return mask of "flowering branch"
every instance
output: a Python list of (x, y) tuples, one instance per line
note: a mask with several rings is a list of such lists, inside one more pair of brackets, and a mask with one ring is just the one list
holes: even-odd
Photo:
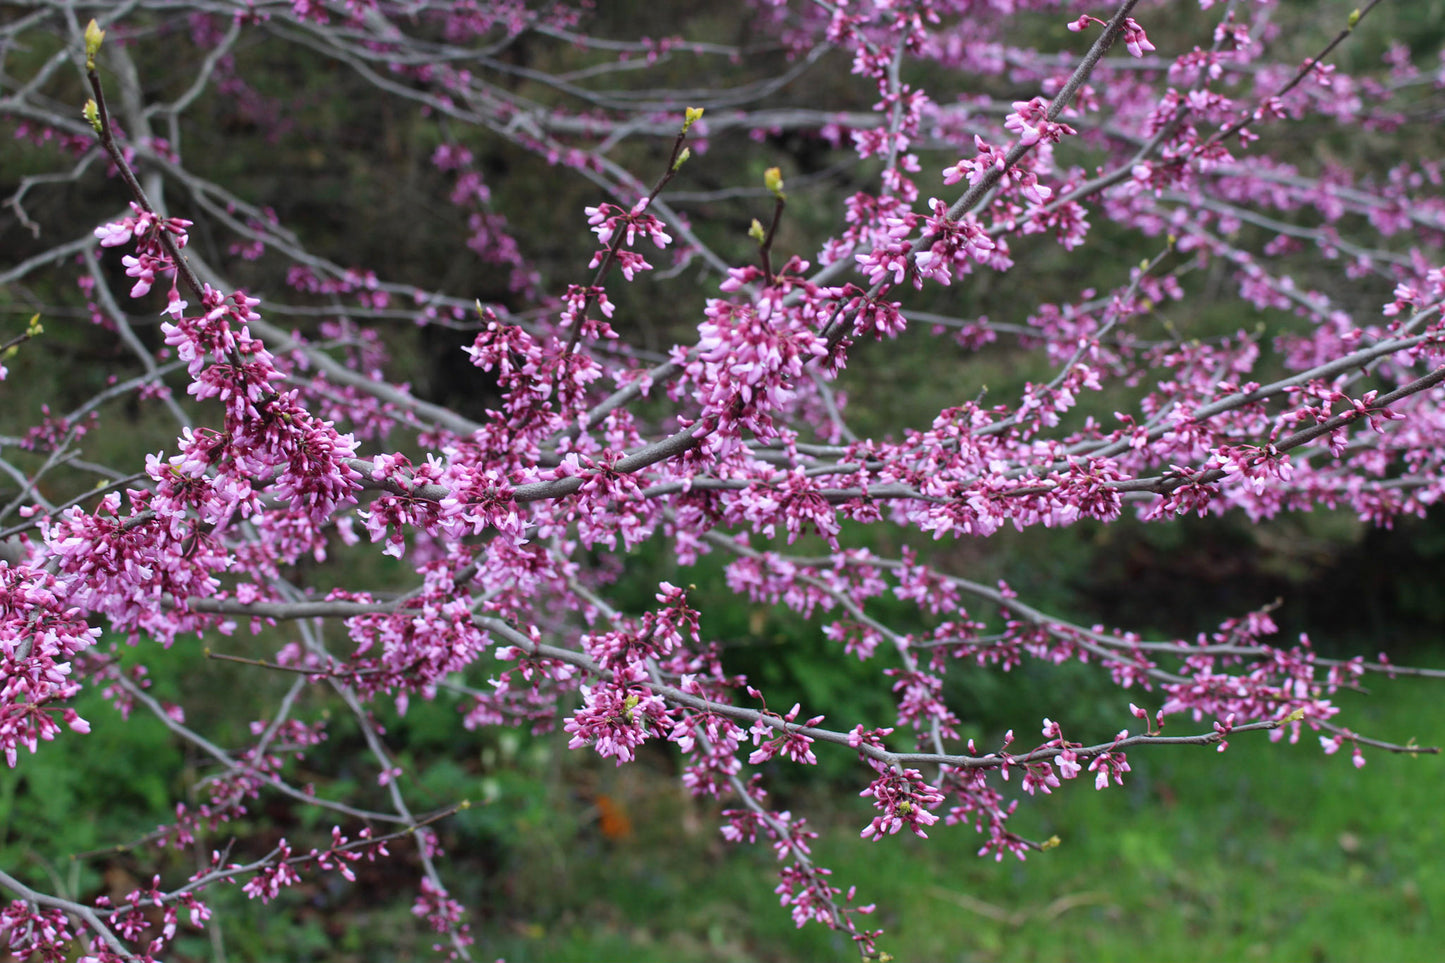
[[(1379, 0), (1304, 63), (1270, 61), (1291, 14), (1275, 4), (1219, 4), (1206, 37), (1123, 0), (1107, 19), (1026, 0), (1052, 50), (1017, 43), (1014, 16), (953, 4), (747, 2), (730, 10), (748, 45), (599, 35), (590, 3), (276, 2), (246, 14), (216, 3), (45, 3), (0, 26), (0, 44), (30, 77), (0, 76), (0, 114), (14, 127), (27, 172), (8, 201), (26, 235), (0, 278), (37, 320), (0, 338), (16, 381), (47, 365), (94, 387), (3, 429), (0, 588), (0, 747), (13, 767), (47, 740), (89, 732), (72, 700), (90, 686), (120, 711), (149, 713), (208, 762), (164, 826), (129, 844), (138, 863), (153, 845), (208, 851), (191, 877), (84, 904), (0, 874), (15, 899), (0, 925), (16, 956), (154, 960), (170, 950), (182, 917), (208, 926), (207, 889), (232, 884), (267, 902), (308, 874), (340, 875), (404, 836), (418, 840), (413, 913), (443, 955), (470, 959), (473, 940), (439, 824), (466, 803), (419, 815), (405, 752), (378, 712), (455, 694), (465, 728), (524, 728), (623, 765), (665, 743), (690, 793), (718, 801), (727, 840), (768, 842), (779, 857), (777, 895), (795, 919), (847, 932), (865, 958), (885, 955), (857, 897), (812, 856), (813, 828), (767, 801), (764, 766), (815, 766), (820, 750), (857, 758), (865, 841), (971, 824), (994, 859), (1050, 849), (1008, 827), (1020, 795), (1123, 784), (1135, 749), (1226, 745), (1234, 733), (1317, 734), (1325, 754), (1437, 751), (1355, 733), (1332, 700), (1366, 674), (1442, 674), (1317, 655), (1308, 637), (1281, 640), (1269, 604), (1189, 638), (1157, 639), (1045, 611), (1004, 584), (957, 576), (932, 543), (1017, 529), (1199, 516), (1261, 525), (1282, 512), (1333, 509), (1387, 527), (1445, 499), (1445, 214), (1439, 166), (1390, 142), (1440, 84), (1402, 43), (1353, 72), (1325, 63)], [(635, 552), (685, 571), (715, 553), (731, 596), (793, 611), (886, 693), (895, 717), (869, 728), (848, 705), (792, 705), (741, 672), (693, 590), (659, 581), (638, 606)], [(973, 709), (950, 698), (950, 675), (1013, 667), (1084, 662), (1132, 697), (1130, 729), (1080, 740), (1043, 718), (1037, 740), (963, 738)], [(267, 673), (277, 690), (240, 740), (216, 736), (186, 706), (218, 701), (183, 680), (176, 706), (149, 690), (148, 653), (194, 634), (213, 671)], [(261, 797), (336, 814), (350, 832), (253, 835)], [(55, 192), (94, 197), (107, 177), (130, 205), (79, 239)], [(1357, 169), (1312, 147), (1338, 135), (1401, 161)], [(283, 51), (300, 87), (284, 101), (250, 78)], [(341, 768), (376, 776), (372, 803), (324, 774)], [(74, 61), (93, 98), (77, 119), (62, 73)], [(552, 285), (557, 266), (590, 254), (590, 283)], [(571, 209), (580, 246), (546, 218)], [(84, 45), (46, 55), (42, 30)], [(915, 391), (936, 358), (947, 382)], [(327, 746), (336, 719), (361, 738)], [(759, 197), (774, 205), (741, 239)], [(655, 271), (639, 239), (672, 257)], [(140, 448), (160, 423), (176, 440)], [(695, 190), (669, 190), (684, 162)]]

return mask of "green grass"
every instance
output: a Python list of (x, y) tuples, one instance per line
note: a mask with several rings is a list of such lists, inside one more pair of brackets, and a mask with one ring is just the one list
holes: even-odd
[[(1135, 770), (1123, 789), (1073, 791), (1022, 809), (1016, 828), (1036, 826), (1036, 836), (1060, 835), (1063, 846), (1019, 865), (966, 863), (972, 839), (940, 839), (937, 851), (914, 845), (856, 866), (884, 879), (883, 860), (891, 867), (880, 903), (900, 906), (889, 947), (900, 959), (957, 960), (1278, 960), (1431, 959), (1438, 953), (1439, 937), (1429, 908), (1445, 896), (1445, 878), (1433, 856), (1445, 838), (1438, 812), (1439, 761), (1372, 753), (1364, 770), (1356, 771), (1346, 757), (1322, 758), (1317, 744), (1271, 745), (1264, 739), (1234, 739), (1226, 755), (1177, 749), (1130, 755)], [(1400, 686), (1400, 696), (1371, 710), (1369, 729), (1400, 738), (1441, 732), (1438, 692), (1421, 685)]]
[[(1437, 858), (1445, 839), (1439, 808), (1442, 760), (1372, 751), (1363, 770), (1353, 768), (1346, 753), (1326, 758), (1308, 734), (1296, 746), (1237, 736), (1226, 753), (1189, 748), (1130, 753), (1134, 770), (1124, 787), (1097, 792), (1086, 781), (1021, 806), (1013, 828), (1038, 839), (1057, 833), (1064, 844), (1024, 862), (979, 860), (977, 835), (969, 828), (935, 826), (930, 841), (900, 837), (868, 844), (856, 836), (871, 815), (864, 801), (840, 788), (818, 808), (796, 799), (793, 808), (828, 826), (815, 851), (843, 885), (858, 883), (860, 901), (878, 903), (875, 924), (886, 930), (881, 946), (899, 960), (956, 961), (1143, 960), (1422, 960), (1438, 958), (1442, 935), (1434, 910), (1445, 901), (1445, 868)], [(616, 958), (714, 960), (850, 959), (854, 951), (835, 934), (812, 927), (797, 932), (772, 894), (772, 860), (769, 851), (723, 849), (712, 843), (710, 826), (692, 836), (682, 831), (678, 803), (658, 804), (652, 775), (624, 770), (616, 778), (645, 800), (635, 838), (576, 849), (561, 879), (563, 909), (536, 907), (532, 918), (478, 931), (484, 954), (500, 953), (512, 961)], [(1343, 698), (1355, 727), (1384, 738), (1430, 744), (1445, 738), (1439, 681), (1375, 681), (1376, 695)]]
[[(858, 884), (858, 902), (878, 904), (869, 925), (885, 929), (881, 947), (900, 961), (954, 961), (1435, 960), (1445, 931), (1435, 916), (1445, 901), (1445, 824), (1439, 806), (1443, 759), (1372, 752), (1358, 771), (1345, 753), (1326, 758), (1308, 733), (1294, 746), (1249, 733), (1235, 738), (1224, 755), (1202, 747), (1133, 751), (1126, 785), (1096, 792), (1087, 778), (1042, 799), (1024, 799), (1011, 827), (1032, 839), (1058, 834), (1063, 845), (1022, 862), (978, 859), (979, 837), (968, 827), (935, 826), (927, 842), (902, 835), (871, 844), (857, 835), (872, 816), (856, 766), (824, 765), (812, 785), (795, 773), (769, 780), (778, 800), (822, 832), (814, 854), (842, 886)], [(478, 805), (441, 825), (446, 879), (469, 910), (479, 960), (783, 961), (856, 959), (846, 938), (813, 925), (798, 931), (774, 894), (776, 864), (768, 846), (733, 847), (720, 840), (715, 810), (685, 797), (676, 781), (673, 758), (661, 749), (624, 768), (520, 734), (461, 747), (452, 706), (417, 704), (404, 720), (389, 720), (391, 738), (417, 755), (410, 791), (429, 806), (468, 796)], [(123, 726), (101, 706), (90, 706), (95, 734), (66, 734), (0, 782), (0, 855), (9, 869), (42, 884), (55, 871), (84, 899), (115, 876), (148, 875), (155, 853), (37, 867), (35, 860), (131, 839), (163, 820), (185, 762), (159, 726)], [(228, 959), (347, 962), (436, 959), (409, 909), (417, 874), (410, 848), (397, 845), (389, 867), (366, 865), (357, 885), (315, 877), (269, 906), (248, 902), (235, 889), (215, 891)], [(1343, 722), (1364, 733), (1395, 742), (1445, 743), (1445, 681), (1375, 679), (1373, 696), (1345, 693)], [(632, 819), (631, 835), (602, 834), (596, 802), (605, 795)], [(173, 955), (180, 962), (212, 958), (207, 936), (187, 931)], [(170, 668), (196, 672), (195, 657), (172, 651)], [(1121, 720), (1079, 724), (1082, 740)], [(1019, 693), (1020, 732), (1035, 693)], [(174, 862), (161, 870), (172, 883), (190, 870)], [(289, 824), (300, 816), (282, 804), (273, 817)], [(1177, 719), (1169, 733), (1206, 729)], [(113, 740), (140, 736), (142, 753)], [(292, 823), (285, 832), (299, 840), (310, 832)]]

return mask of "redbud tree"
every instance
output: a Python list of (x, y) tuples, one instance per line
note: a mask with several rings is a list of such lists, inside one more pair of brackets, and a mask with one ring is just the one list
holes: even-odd
[[(1326, 659), (1255, 610), (1177, 640), (1073, 621), (941, 563), (935, 545), (1019, 529), (1336, 510), (1378, 525), (1421, 514), (1445, 491), (1442, 165), (1403, 150), (1445, 82), (1439, 58), (1389, 41), (1340, 65), (1378, 7), (1238, 0), (1104, 5), (1048, 0), (750, 0), (660, 35), (646, 6), (522, 0), (14, 0), (0, 5), (0, 114), (6, 126), (5, 372), (16, 410), (57, 329), (112, 347), (112, 364), (0, 442), (8, 489), (0, 509), (0, 742), (10, 767), (35, 766), (50, 742), (152, 715), (201, 760), (169, 819), (138, 847), (166, 868), (129, 894), (82, 897), (0, 871), (8, 952), (24, 959), (161, 960), (180, 930), (221, 926), (208, 901), (223, 887), (266, 902), (290, 886), (405, 855), (405, 897), (450, 957), (473, 958), (477, 933), (455, 891), (438, 826), (468, 802), (423, 811), (377, 710), (460, 696), (456, 727), (555, 730), (571, 749), (628, 764), (642, 751), (672, 753), (687, 791), (714, 806), (724, 838), (772, 847), (784, 912), (849, 934), (865, 957), (881, 952), (863, 895), (813, 860), (809, 823), (770, 800), (767, 773), (835, 756), (855, 764), (863, 847), (956, 824), (978, 834), (980, 856), (1021, 858), (1052, 845), (1009, 828), (1021, 798), (1122, 785), (1132, 754), (1258, 738), (1317, 739), (1326, 752), (1413, 751), (1354, 731), (1330, 697), (1388, 662)], [(304, 63), (349, 91), (315, 164), (393, 148), (342, 143), (349, 118), (403, 117), (429, 144), (430, 204), (465, 226), (451, 244), (469, 270), (389, 277), (395, 217), (340, 245), (273, 211), (264, 186), (306, 174), (265, 164), (294, 120), (284, 71)], [(731, 665), (686, 575), (705, 556), (741, 600), (800, 612), (842, 659), (870, 668), (893, 717), (855, 718), (849, 705), (783, 704)], [(995, 745), (960, 736), (970, 708), (947, 697), (951, 675), (1080, 662), (1121, 688), (1117, 727), (1090, 733), (1027, 717)], [(157, 698), (144, 663), (170, 646), (201, 646), (240, 674), (285, 680), (239, 744), (191, 721), (217, 692)], [(866, 386), (847, 371), (925, 338), (957, 362), (946, 405), (921, 421), (877, 427)], [(510, 195), (497, 144), (585, 202), (547, 212), (592, 253), (560, 259)], [(409, 386), (391, 347), (432, 331), (485, 401), (473, 410)], [(359, 800), (307, 763), (342, 718), (363, 735), (348, 766), (375, 790)], [(621, 606), (612, 589), (638, 551), (674, 557), (680, 577), (652, 585), (646, 610)], [(270, 799), (315, 809), (325, 830), (261, 839), (257, 816)], [(167, 425), (163, 451), (119, 453), (103, 434), (138, 421)], [(1001, 393), (969, 373), (985, 357), (1045, 372)], [(103, 692), (120, 713), (83, 719), (72, 702), (85, 688)], [(192, 873), (162, 862), (158, 846), (205, 854)], [(799, 170), (788, 144), (824, 160)]]

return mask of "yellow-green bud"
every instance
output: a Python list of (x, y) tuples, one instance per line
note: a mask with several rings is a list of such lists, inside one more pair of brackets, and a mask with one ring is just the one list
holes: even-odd
[(780, 199), (783, 197), (783, 179), (779, 167), (773, 167), (766, 170), (764, 174), (764, 184), (767, 190)]
[(86, 28), (84, 35), (86, 54), (86, 62), (87, 70), (93, 70), (95, 66), (95, 59), (101, 47), (105, 34), (99, 27), (95, 19), (91, 19)]
[(1351, 31), (1356, 27), (1361, 17), (1361, 12), (1357, 7), (1348, 15), (1348, 27)]
[(748, 232), (748, 236), (760, 244), (765, 240), (765, 232), (763, 227), (758, 219), (754, 218)]
[(102, 125), (99, 115), (97, 102), (93, 99), (88, 99), (83, 109), (83, 117), (97, 134), (102, 133)]
[(684, 147), (678, 156), (672, 167), (672, 171), (677, 171), (690, 157), (690, 148)]
[(704, 113), (704, 108), (696, 107), (688, 107), (685, 111), (685, 117), (683, 131), (687, 131), (697, 120), (701, 119)]

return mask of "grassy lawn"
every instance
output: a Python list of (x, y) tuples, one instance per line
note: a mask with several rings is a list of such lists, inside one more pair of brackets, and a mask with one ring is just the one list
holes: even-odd
[[(1369, 752), (1366, 767), (1356, 770), (1345, 753), (1326, 758), (1311, 737), (1294, 746), (1261, 738), (1236, 738), (1223, 756), (1207, 749), (1172, 749), (1130, 754), (1133, 774), (1124, 787), (1097, 792), (1088, 784), (1022, 805), (1014, 826), (1037, 839), (1057, 833), (1064, 845), (1023, 862), (980, 860), (972, 829), (937, 826), (929, 841), (899, 837), (867, 844), (856, 837), (868, 818), (866, 803), (839, 794), (816, 850), (819, 860), (881, 909), (874, 918), (887, 932), (881, 945), (898, 960), (947, 961), (1438, 960), (1444, 931), (1436, 916), (1445, 905), (1445, 824), (1439, 809), (1442, 759)], [(772, 895), (771, 854), (764, 850), (723, 850), (712, 843), (710, 825), (688, 834), (657, 791), (632, 789), (643, 797), (634, 837), (574, 849), (565, 872), (567, 895), (528, 922), (477, 927), (483, 950), (514, 960), (748, 960), (849, 959), (852, 947), (821, 928), (795, 929)], [(1445, 742), (1445, 704), (1440, 681), (1375, 679), (1374, 696), (1348, 694), (1342, 701), (1355, 728), (1393, 741)], [(616, 777), (623, 795), (630, 780), (647, 778), (624, 770)]]
[[(1269, 961), (1436, 960), (1445, 941), (1445, 824), (1440, 807), (1445, 758), (1367, 751), (1368, 765), (1357, 771), (1346, 750), (1327, 758), (1308, 734), (1295, 746), (1244, 733), (1223, 754), (1192, 746), (1131, 752), (1125, 785), (1096, 792), (1086, 778), (1049, 797), (1024, 799), (1011, 825), (1030, 839), (1059, 835), (1063, 845), (1023, 862), (980, 860), (972, 828), (935, 825), (928, 841), (900, 835), (873, 844), (857, 837), (872, 815), (857, 768), (835, 752), (810, 774), (786, 766), (766, 776), (776, 805), (804, 816), (821, 833), (814, 854), (843, 887), (858, 884), (858, 901), (880, 907), (870, 924), (886, 931), (880, 946), (900, 961)], [(814, 925), (797, 930), (773, 893), (775, 866), (770, 848), (727, 846), (718, 835), (715, 811), (684, 797), (671, 755), (661, 748), (620, 769), (590, 754), (565, 751), (565, 738), (461, 731), (455, 706), (442, 699), (387, 722), (420, 810), (469, 798), (478, 804), (441, 825), (448, 882), (470, 911), (478, 961), (776, 961), (857, 959), (849, 940)], [(181, 751), (160, 725), (140, 715), (126, 726), (94, 691), (81, 705), (96, 730), (88, 736), (65, 735), (0, 778), (0, 866), (38, 883), (61, 878), (78, 898), (136, 884), (155, 854), (45, 860), (138, 838), (165, 818), (196, 759)], [(237, 889), (213, 890), (227, 960), (345, 963), (434, 959), (432, 939), (408, 913), (417, 878), (410, 848), (400, 844), (391, 866), (365, 864), (357, 885), (316, 877), (267, 906), (246, 901)], [(1342, 694), (1342, 724), (1395, 743), (1445, 744), (1445, 680), (1374, 678), (1371, 694)], [(1042, 679), (1021, 671), (994, 678), (1001, 692), (965, 686), (957, 700), (1025, 729), (1044, 696)], [(197, 646), (179, 646), (153, 657), (157, 692), (167, 698), (180, 682), (224, 691)], [(326, 831), (331, 819), (272, 800), (258, 804), (258, 815), (298, 842)], [(1135, 694), (1110, 696), (1119, 709), (1079, 711), (1070, 738), (1104, 738)], [(179, 963), (218, 958), (208, 933), (185, 932), (173, 957)], [(1077, 674), (1052, 680), (1078, 710), (1102, 701)], [(348, 757), (346, 728), (310, 763), (324, 771)], [(178, 853), (163, 872), (173, 885), (196, 867)], [(1170, 735), (1208, 729), (1175, 719)], [(225, 845), (225, 828), (200, 848)], [(609, 806), (617, 811), (610, 832), (602, 817)]]
[[(872, 813), (852, 767), (824, 765), (812, 785), (787, 768), (768, 777), (777, 804), (806, 817), (821, 834), (814, 853), (843, 887), (857, 883), (859, 902), (879, 905), (871, 924), (887, 931), (880, 946), (900, 961), (955, 961), (1436, 960), (1445, 935), (1436, 915), (1445, 907), (1445, 823), (1439, 811), (1445, 759), (1368, 751), (1366, 767), (1356, 771), (1347, 751), (1326, 758), (1312, 736), (1293, 746), (1251, 734), (1234, 738), (1225, 754), (1197, 747), (1134, 751), (1125, 785), (1096, 792), (1088, 779), (1021, 805), (1012, 826), (1031, 839), (1059, 835), (1063, 845), (1023, 862), (981, 860), (972, 828), (935, 826), (929, 841), (899, 835), (875, 844), (857, 838)], [(513, 734), (504, 740), (459, 731), (451, 705), (417, 705), (390, 729), (423, 807), (469, 798), (479, 804), (442, 824), (448, 882), (470, 911), (478, 961), (774, 961), (855, 959), (850, 942), (816, 926), (797, 930), (776, 901), (772, 850), (722, 843), (714, 812), (682, 796), (671, 756), (660, 750), (621, 770), (554, 740)], [(187, 762), (162, 729), (140, 718), (126, 728), (89, 693), (93, 735), (61, 738), (0, 780), (1, 865), (36, 880), (64, 878), (82, 899), (110, 887), (131, 885), (152, 854), (45, 863), (40, 854), (76, 852), (138, 837), (162, 820)], [(398, 845), (393, 865), (366, 865), (357, 885), (316, 877), (267, 906), (249, 902), (235, 889), (213, 891), (227, 959), (340, 963), (434, 959), (430, 937), (407, 912), (417, 877), (409, 848)], [(1373, 679), (1371, 695), (1344, 694), (1344, 724), (1395, 743), (1445, 744), (1445, 680)], [(267, 803), (261, 809), (297, 841), (330, 825), (313, 813)], [(177, 963), (217, 958), (208, 935), (188, 931), (177, 945)], [(205, 661), (179, 646), (167, 653), (173, 673), (202, 675)], [(175, 856), (166, 876), (174, 884), (194, 867)], [(1025, 726), (1030, 693), (1019, 693), (1017, 726)], [(1178, 719), (1170, 733), (1204, 730)], [(616, 810), (610, 832), (601, 817), (608, 806)], [(202, 849), (225, 842), (226, 829)]]

